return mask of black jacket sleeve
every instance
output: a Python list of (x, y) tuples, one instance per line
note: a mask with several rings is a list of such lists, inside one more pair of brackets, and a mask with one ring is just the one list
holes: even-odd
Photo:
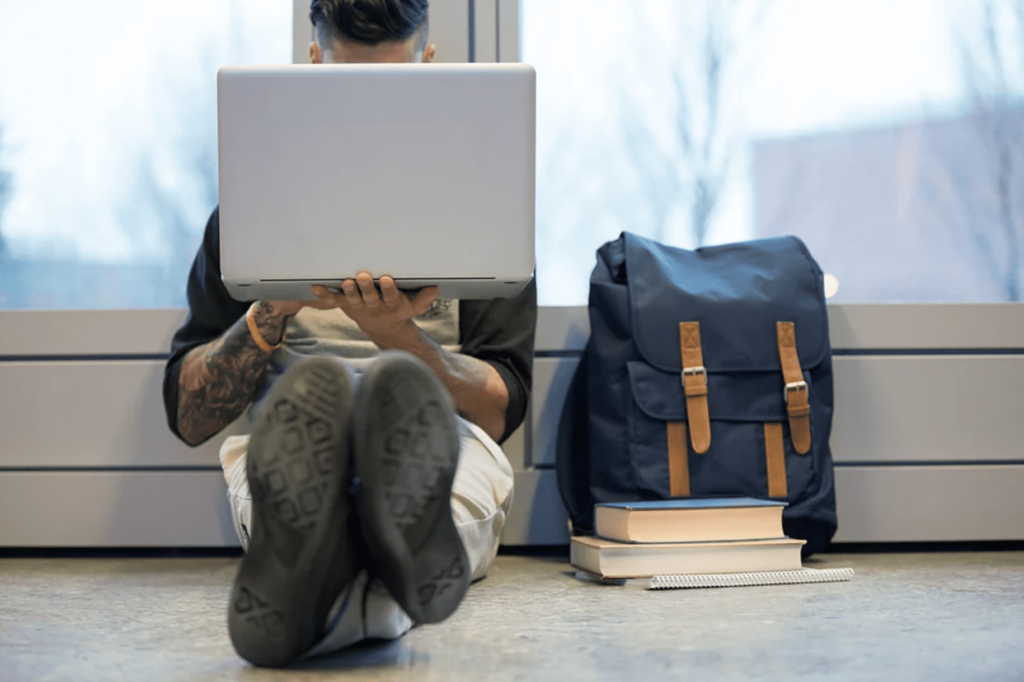
[(479, 300), (461, 300), (459, 311), (460, 336), (462, 353), (487, 362), (497, 369), (508, 389), (509, 401), (505, 416), (505, 429), (499, 442), (503, 442), (524, 420), (532, 386), (532, 372), (535, 332), (537, 320), (537, 300), (536, 281), (532, 280), (518, 297), (507, 299)]
[(189, 313), (185, 323), (175, 334), (172, 341), (171, 352), (165, 368), (163, 391), (164, 404), (169, 427), (174, 434), (181, 438), (177, 425), (178, 388), (181, 365), (188, 352), (194, 348), (217, 338), (244, 316), (251, 303), (238, 302), (230, 296), (221, 279), (219, 232), (219, 207), (211, 215), (206, 226), (202, 243), (193, 262), (187, 282), (187, 298)]

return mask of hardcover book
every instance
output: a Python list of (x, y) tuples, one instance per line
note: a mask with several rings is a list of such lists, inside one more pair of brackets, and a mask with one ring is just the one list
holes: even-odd
[(689, 542), (783, 538), (782, 513), (786, 503), (752, 498), (719, 498), (697, 499), (688, 498), (663, 500), (596, 504), (595, 509), (595, 528), (597, 536), (623, 542), (646, 543)]
[(665, 575), (747, 573), (755, 572), (798, 570), (802, 568), (800, 551), (805, 541), (782, 537), (772, 539), (717, 542), (667, 543), (625, 543), (594, 537), (572, 537), (570, 545), (570, 562), (574, 567), (585, 570), (605, 578), (635, 578)]

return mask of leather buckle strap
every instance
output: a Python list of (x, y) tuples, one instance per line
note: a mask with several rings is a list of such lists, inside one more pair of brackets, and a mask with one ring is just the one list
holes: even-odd
[(794, 450), (799, 454), (805, 454), (810, 451), (811, 443), (809, 389), (804, 379), (797, 352), (794, 323), (779, 321), (777, 325), (777, 337), (778, 349), (784, 382), (784, 395)]
[(701, 375), (706, 387), (707, 377), (706, 367), (701, 366), (695, 367), (684, 367), (681, 372), (681, 381), (685, 387), (685, 379), (687, 375)]
[(800, 382), (786, 383), (784, 390), (784, 400), (787, 405), (789, 404), (789, 396), (791, 391), (803, 391), (807, 393), (809, 399), (809, 388), (805, 381), (798, 381)]
[(699, 454), (706, 453), (710, 446), (711, 436), (707, 397), (707, 373), (703, 362), (699, 322), (679, 322), (680, 348), (682, 364), (681, 380), (686, 398), (689, 433), (694, 451)]
[(764, 436), (768, 493), (768, 497), (786, 497), (788, 493), (783, 434), (783, 427), (781, 423), (765, 422), (764, 427)]
[(687, 429), (686, 422), (667, 422), (667, 441), (670, 493), (671, 497), (686, 497), (690, 495), (690, 481), (688, 465)]

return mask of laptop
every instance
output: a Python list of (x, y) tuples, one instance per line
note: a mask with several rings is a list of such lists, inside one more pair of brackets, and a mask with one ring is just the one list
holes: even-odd
[(311, 300), (310, 285), (335, 287), (364, 269), (376, 277), (389, 274), (405, 291), (439, 285), (442, 298), (503, 298), (518, 295), (534, 276), (535, 157), (535, 71), (526, 64), (363, 64), (337, 65), (230, 66), (218, 71), (219, 175), (222, 278), (231, 296), (239, 300)]

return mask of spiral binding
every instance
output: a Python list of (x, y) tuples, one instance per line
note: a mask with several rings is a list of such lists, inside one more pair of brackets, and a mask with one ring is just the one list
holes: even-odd
[(649, 578), (625, 580), (625, 584), (650, 590), (750, 586), (849, 581), (854, 574), (853, 568), (830, 568), (828, 569), (812, 569), (724, 574), (661, 575)]

